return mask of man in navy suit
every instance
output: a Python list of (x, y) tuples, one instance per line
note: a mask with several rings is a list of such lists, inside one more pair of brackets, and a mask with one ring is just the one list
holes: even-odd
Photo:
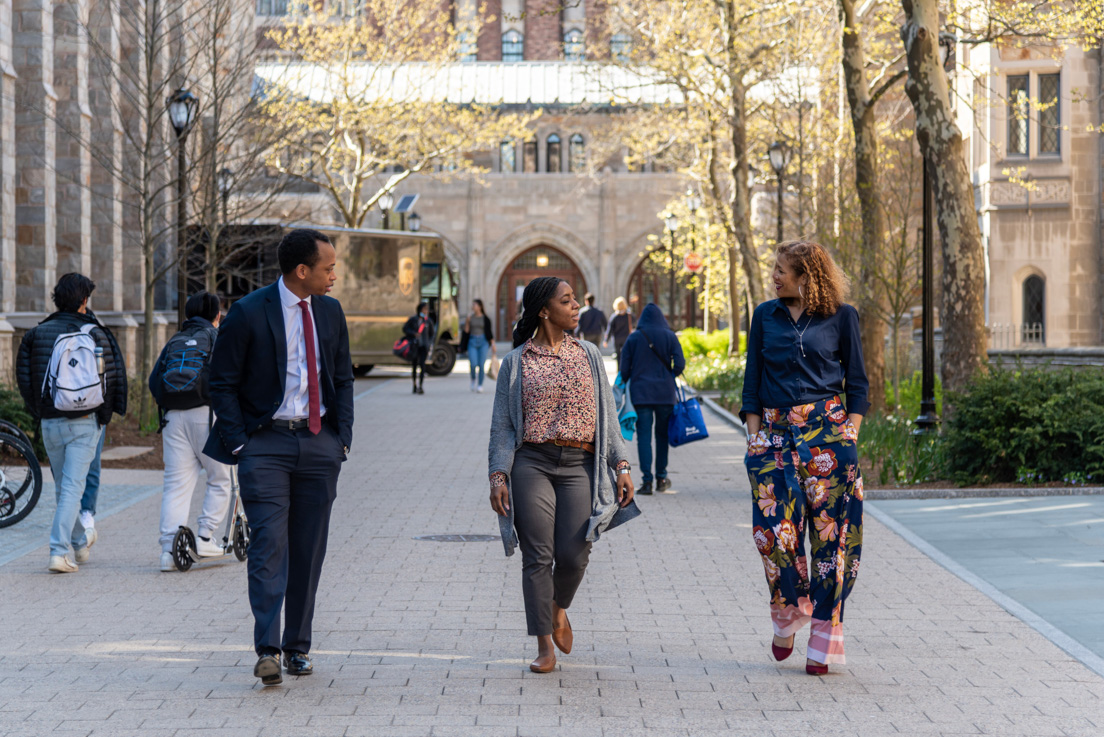
[[(351, 442), (353, 418), (353, 378), (346, 321), (339, 301), (326, 296), (336, 278), (336, 252), (325, 233), (299, 228), (286, 234), (277, 248), (282, 278), (236, 302), (221, 325), (210, 366), (210, 403), (217, 419), (203, 451), (213, 459), (238, 466), (242, 502), (252, 531), (248, 562), (249, 599), (255, 622), (254, 639), (258, 660), (253, 672), (266, 686), (282, 682), (280, 654), (290, 675), (309, 675), (313, 668), (309, 656), (315, 598), (327, 544), (329, 520), (340, 470)], [(284, 611), (283, 636), (280, 630), (281, 607)]]

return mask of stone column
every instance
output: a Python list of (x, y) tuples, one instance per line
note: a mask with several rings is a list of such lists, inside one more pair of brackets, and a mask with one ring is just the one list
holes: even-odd
[(85, 30), (88, 19), (88, 0), (54, 0), (54, 88), (58, 96), (56, 107), (57, 122), (56, 126), (57, 246), (57, 273), (79, 272), (88, 276), (92, 274), (90, 173), (92, 160), (90, 147), (92, 114), (89, 105), (89, 45)]
[(55, 113), (56, 94), (53, 88), (53, 0), (13, 0), (13, 64), (17, 76), (15, 129), (17, 177), (15, 183), (16, 217), (16, 310), (45, 312), (53, 310), (50, 296), (57, 274), (56, 230)]
[(124, 310), (123, 259), (123, 187), (119, 180), (123, 167), (123, 131), (120, 119), (119, 61), (120, 57), (120, 19), (116, 3), (97, 3), (89, 20), (89, 31), (93, 37), (90, 65), (89, 106), (92, 112), (92, 144), (99, 156), (92, 164), (91, 184), (92, 278), (97, 283), (96, 304), (103, 309), (116, 312)]
[(524, 60), (558, 60), (562, 58), (561, 0), (525, 0), (525, 27), (526, 33), (524, 51)]
[(12, 62), (12, 8), (9, 2), (0, 3), (0, 312), (10, 312), (15, 310), (16, 294), (15, 165), (15, 99), (16, 74)]

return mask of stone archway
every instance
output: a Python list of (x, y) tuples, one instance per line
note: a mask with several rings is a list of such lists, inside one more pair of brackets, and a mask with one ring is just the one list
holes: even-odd
[(676, 331), (689, 327), (699, 327), (702, 317), (697, 298), (698, 291), (689, 289), (691, 275), (680, 266), (674, 273), (666, 264), (656, 264), (646, 255), (638, 261), (629, 278), (625, 294), (631, 313), (637, 317), (649, 302), (654, 302), (662, 311), (671, 329)]
[(534, 279), (543, 276), (559, 277), (571, 284), (576, 294), (581, 297), (587, 290), (587, 282), (582, 272), (572, 259), (557, 248), (544, 244), (540, 244), (531, 247), (516, 256), (502, 273), (496, 291), (496, 340), (510, 340), (512, 327), (520, 312), (521, 296), (525, 286)]

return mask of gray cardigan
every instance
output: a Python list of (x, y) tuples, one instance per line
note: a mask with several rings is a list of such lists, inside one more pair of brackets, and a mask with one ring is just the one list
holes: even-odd
[[(598, 348), (589, 342), (580, 341), (590, 363), (595, 393), (596, 419), (594, 486), (592, 490), (592, 510), (586, 538), (589, 543), (598, 540), (601, 533), (608, 529), (619, 507), (616, 500), (615, 467), (623, 460), (628, 460), (608, 377)], [(507, 516), (499, 518), (502, 539), (507, 557), (512, 555), (517, 544), (513, 513), (513, 489), (510, 481), (515, 453), (523, 445), (524, 425), (523, 419), (521, 355), (524, 345), (507, 354), (502, 360), (497, 379), (489, 446), (489, 475), (501, 471), (508, 477), (509, 507)], [(619, 517), (618, 523), (639, 514), (639, 510), (634, 506)]]

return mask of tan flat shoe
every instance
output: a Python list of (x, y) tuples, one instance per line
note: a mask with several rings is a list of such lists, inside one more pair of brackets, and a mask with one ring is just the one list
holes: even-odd
[(553, 642), (560, 651), (565, 654), (570, 654), (573, 644), (573, 632), (565, 610), (564, 613), (564, 619), (566, 623), (565, 627), (554, 629), (552, 635)]
[(548, 655), (539, 657), (530, 664), (530, 670), (536, 673), (540, 673), (544, 674), (552, 672), (555, 668), (557, 661), (553, 652)]

